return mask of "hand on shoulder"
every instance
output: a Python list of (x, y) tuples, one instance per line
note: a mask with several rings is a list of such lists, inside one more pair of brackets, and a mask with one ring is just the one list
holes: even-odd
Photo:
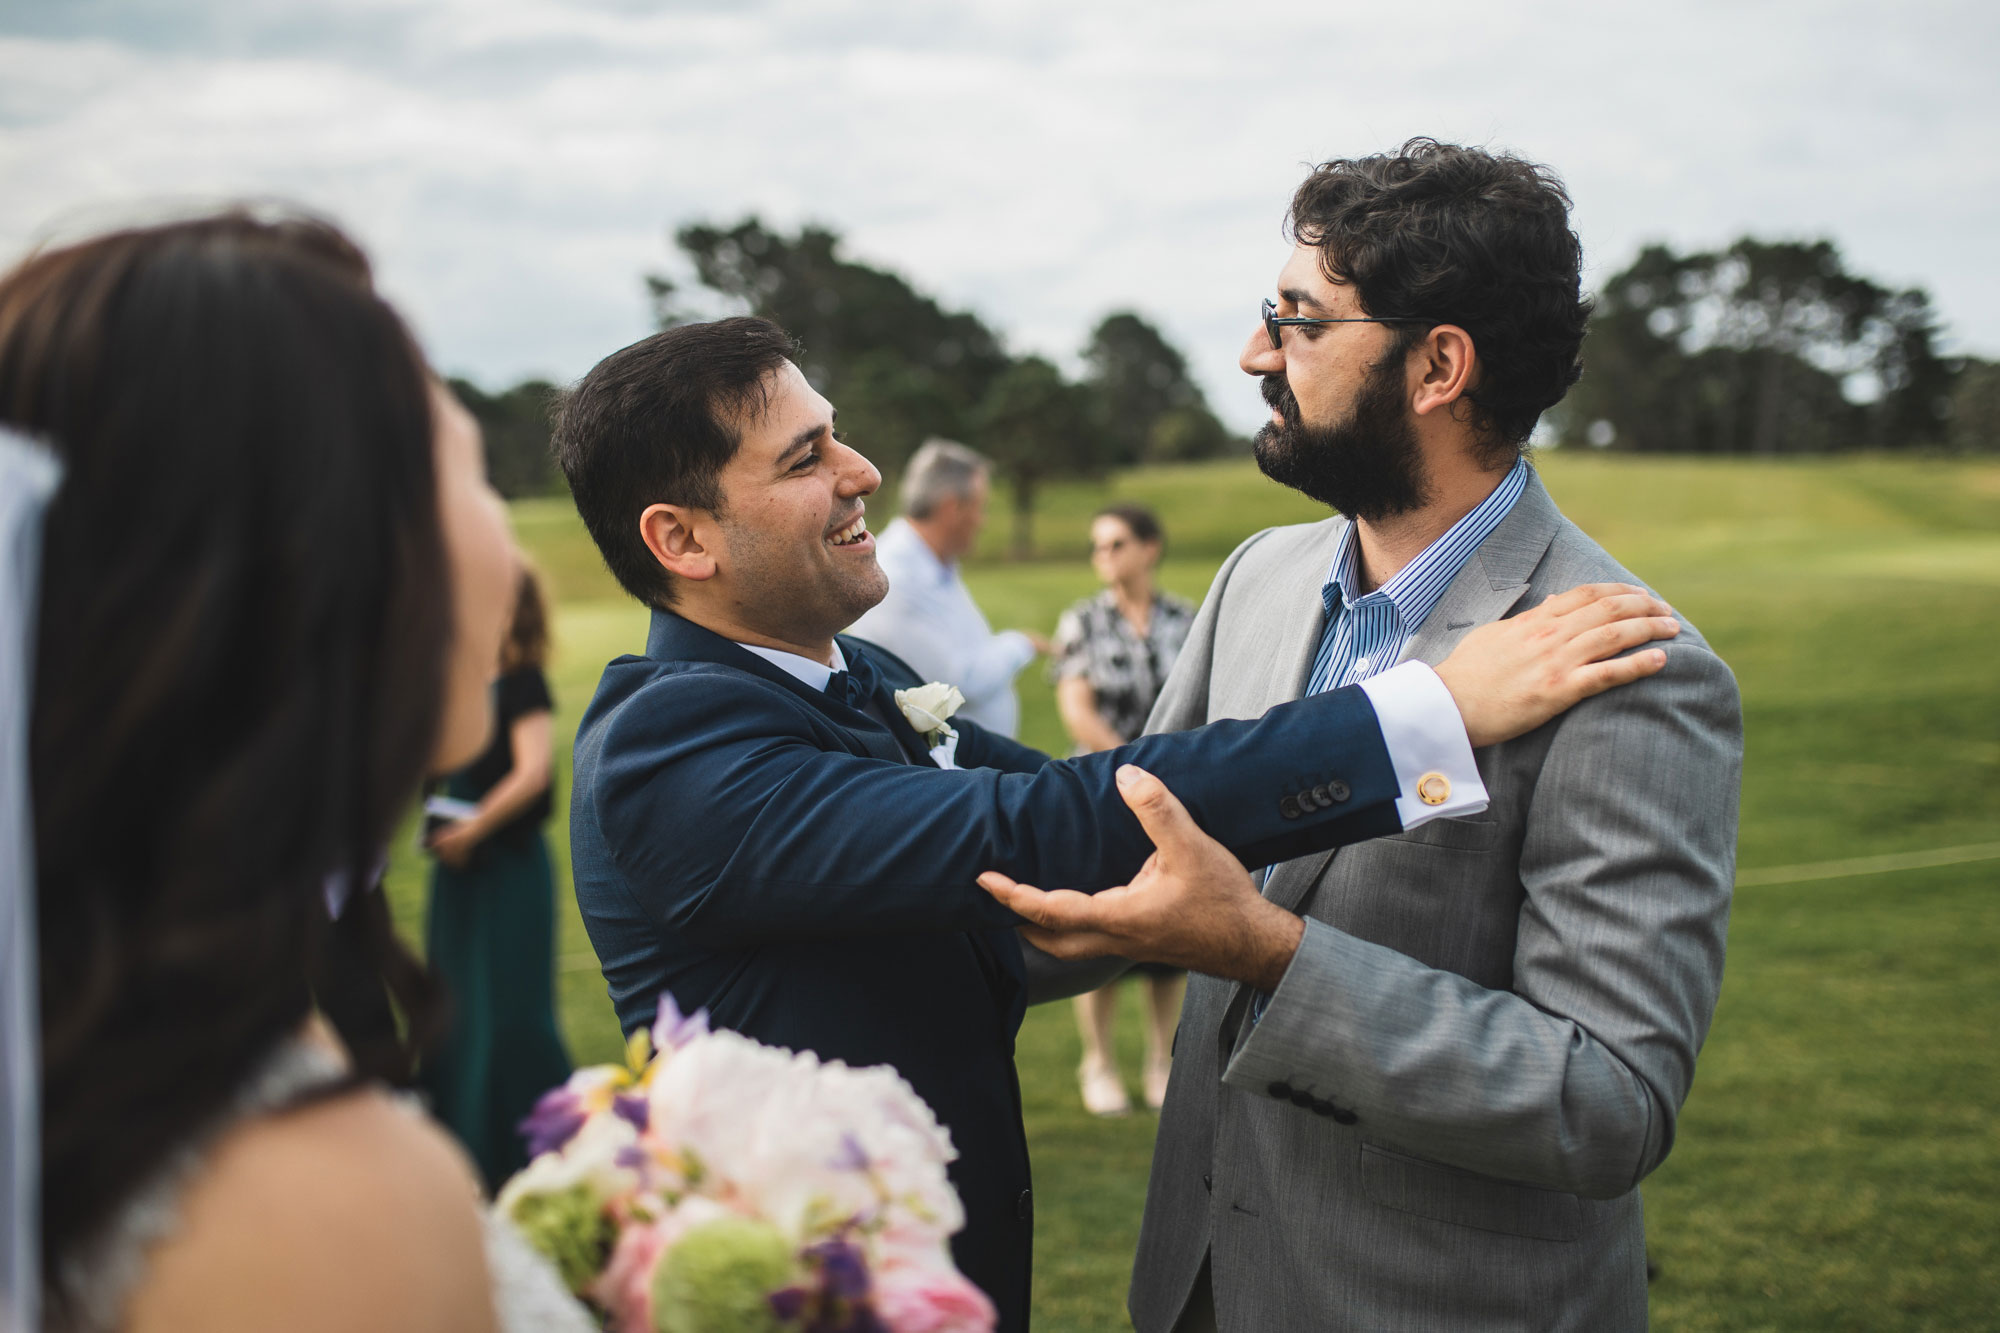
[(232, 1333), (283, 1328), (295, 1333), (366, 1329), (383, 1333), (489, 1333), (496, 1326), (478, 1213), (480, 1190), (460, 1150), (427, 1120), (385, 1092), (364, 1089), (294, 1110), (245, 1122), (224, 1136), (181, 1200), (181, 1228), (154, 1252), (146, 1279), (135, 1291), (126, 1326), (133, 1333)]

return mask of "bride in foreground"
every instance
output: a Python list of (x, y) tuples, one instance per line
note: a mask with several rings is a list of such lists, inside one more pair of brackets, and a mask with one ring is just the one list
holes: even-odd
[[(1, 1266), (0, 1319), (62, 1330), (465, 1330), (592, 1327), (509, 1234), (484, 1234), (473, 1175), (447, 1138), (386, 1087), (407, 1080), (437, 999), (368, 885), (421, 778), (475, 758), (489, 739), (489, 683), (512, 597), (516, 567), (503, 513), (485, 478), (476, 426), (434, 379), (352, 243), (319, 221), (228, 215), (116, 233), (34, 256), (0, 280), (0, 425), (25, 438), (0, 445), (0, 476), (18, 513), (35, 474), (60, 473), (44, 519), (38, 618), (16, 609), (6, 633), (27, 636), (33, 684), (28, 765), (40, 985), (41, 1099), (40, 1278)], [(33, 1212), (4, 1219), (17, 1236), (34, 1236)], [(17, 1211), (34, 1197), (0, 1170)], [(0, 669), (0, 710), (21, 702)]]

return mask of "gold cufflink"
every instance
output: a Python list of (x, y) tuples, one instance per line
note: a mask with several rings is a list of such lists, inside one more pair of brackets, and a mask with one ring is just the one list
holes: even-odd
[(1422, 802), (1431, 806), (1441, 805), (1451, 796), (1451, 784), (1446, 776), (1437, 772), (1430, 772), (1421, 777), (1416, 785), (1417, 795)]

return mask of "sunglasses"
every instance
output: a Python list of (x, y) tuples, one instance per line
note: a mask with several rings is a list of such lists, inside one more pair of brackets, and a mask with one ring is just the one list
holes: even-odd
[(1330, 318), (1277, 317), (1275, 303), (1266, 297), (1262, 302), (1262, 322), (1274, 350), (1282, 350), (1281, 330), (1284, 325), (1316, 325), (1358, 323), (1392, 324), (1397, 323), (1433, 323), (1419, 317), (1394, 316), (1384, 317)]

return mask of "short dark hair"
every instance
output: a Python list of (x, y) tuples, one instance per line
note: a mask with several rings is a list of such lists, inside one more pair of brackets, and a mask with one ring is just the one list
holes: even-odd
[(720, 473), (741, 446), (743, 420), (755, 418), (767, 405), (768, 375), (798, 356), (797, 343), (778, 326), (762, 318), (738, 317), (675, 327), (633, 344), (601, 360), (561, 402), (551, 445), (578, 510), (612, 574), (629, 594), (648, 606), (663, 609), (673, 604), (673, 580), (642, 541), (637, 518), (651, 504), (668, 503), (721, 512)]
[[(1406, 142), (1399, 153), (1328, 161), (1315, 168), (1294, 194), (1286, 226), (1294, 240), (1317, 247), (1327, 277), (1354, 285), (1364, 310), (1371, 315), (1402, 315), (1461, 326), (1473, 340), (1481, 369), (1468, 396), (1490, 461), (1518, 454), (1542, 412), (1560, 401), (1581, 373), (1580, 349), (1591, 308), (1580, 292), (1581, 243), (1567, 221), (1571, 201), (1554, 171), (1518, 157), (1419, 138)], [(1421, 338), (1422, 331), (1412, 326), (1402, 335), (1406, 348)]]
[[(364, 1071), (407, 1076), (420, 1038), (435, 1027), (434, 989), (395, 937), (383, 894), (362, 891), (433, 757), (445, 701), (452, 595), (438, 507), (428, 373), (402, 321), (373, 291), (363, 254), (334, 227), (306, 216), (232, 213), (109, 234), (32, 256), (0, 278), (0, 421), (46, 440), (66, 468), (46, 521), (31, 744), (44, 1084), (42, 1216), (45, 1278), (60, 1310), (59, 1271), (132, 1193), (221, 1115), (258, 1066), (320, 1006), (341, 1028)], [(338, 921), (330, 920), (324, 892), (331, 872), (355, 889)], [(142, 512), (145, 519), (107, 540), (105, 523)], [(408, 1023), (398, 1031), (385, 982)]]
[(1135, 539), (1142, 543), (1163, 542), (1163, 530), (1157, 515), (1148, 507), (1133, 502), (1116, 502), (1098, 509), (1093, 515), (1093, 520), (1106, 517), (1114, 518), (1124, 523)]

